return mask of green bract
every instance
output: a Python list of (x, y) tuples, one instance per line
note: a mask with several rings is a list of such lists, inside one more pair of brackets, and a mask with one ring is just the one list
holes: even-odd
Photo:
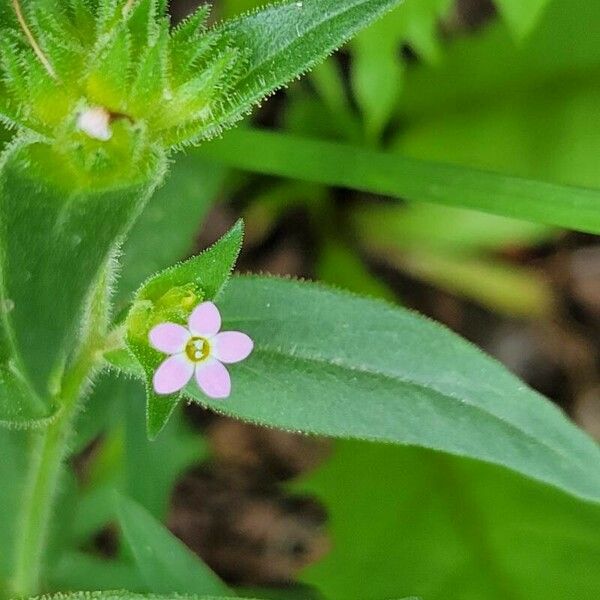
[(67, 159), (87, 168), (105, 164), (134, 166), (152, 147), (168, 149), (211, 138), (243, 117), (256, 103), (331, 52), (358, 30), (400, 2), (396, 0), (369, 0), (285, 2), (214, 28), (205, 28), (208, 10), (205, 5), (176, 27), (172, 29), (165, 0), (69, 0), (65, 2), (31, 0), (22, 11), (8, 15), (9, 27), (0, 35), (0, 118), (6, 125), (37, 133), (58, 146)]
[(227, 282), (240, 250), (243, 237), (243, 228), (240, 222), (216, 244), (198, 256), (164, 271), (149, 279), (138, 291), (127, 319), (127, 345), (141, 365), (145, 373), (148, 402), (147, 420), (149, 437), (154, 438), (162, 429), (183, 395), (175, 394), (171, 396), (159, 396), (152, 388), (152, 376), (165, 356), (149, 345), (148, 334), (153, 327), (164, 322), (172, 322), (185, 324), (193, 309), (203, 300), (212, 300), (217, 297)]
[[(176, 28), (171, 30), (165, 2), (160, 0), (140, 0), (136, 2), (73, 0), (66, 2), (49, 2), (36, 0), (27, 4), (24, 17), (40, 49), (32, 45), (23, 28), (15, 21), (0, 37), (2, 79), (0, 111), (6, 122), (35, 132), (59, 145), (65, 154), (75, 154), (98, 147), (103, 140), (94, 139), (81, 130), (81, 118), (88, 110), (104, 111), (108, 118), (109, 148), (126, 150), (134, 156), (150, 144), (165, 148), (215, 135), (214, 117), (223, 111), (231, 83), (244, 64), (243, 51), (229, 43), (221, 33), (204, 28), (208, 10), (203, 7)], [(104, 159), (105, 151), (94, 156), (99, 163)]]

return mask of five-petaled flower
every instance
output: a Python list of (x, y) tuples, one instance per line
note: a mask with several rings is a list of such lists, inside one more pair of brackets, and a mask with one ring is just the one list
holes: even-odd
[(224, 364), (240, 362), (249, 356), (253, 349), (253, 342), (250, 337), (243, 333), (234, 331), (219, 332), (221, 327), (221, 317), (218, 309), (213, 302), (203, 302), (195, 308), (188, 321), (188, 327), (168, 322), (157, 325), (149, 333), (150, 344), (159, 351), (171, 355), (159, 367), (153, 376), (153, 387), (157, 394), (166, 395), (174, 393), (182, 389), (194, 375), (201, 390), (211, 398), (227, 398), (231, 392), (231, 378)]

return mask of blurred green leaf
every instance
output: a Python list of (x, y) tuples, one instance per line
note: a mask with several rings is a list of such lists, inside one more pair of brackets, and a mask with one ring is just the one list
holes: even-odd
[(411, 591), (428, 600), (483, 600), (562, 600), (569, 598), (596, 600), (600, 595), (600, 575), (596, 566), (600, 558), (600, 541), (595, 533), (600, 526), (599, 506), (580, 502), (555, 490), (519, 477), (509, 471), (473, 461), (445, 456), (428, 450), (352, 442), (339, 442), (332, 460), (296, 488), (319, 497), (329, 510), (333, 548), (329, 556), (309, 569), (301, 579), (320, 588), (327, 597), (348, 600), (376, 600)]
[(600, 190), (572, 187), (514, 177), (462, 167), (402, 157), (389, 153), (377, 152), (357, 147), (256, 130), (234, 130), (222, 138), (197, 150), (200, 156), (207, 157), (241, 169), (340, 187), (346, 187), (408, 200), (432, 202), (475, 209), (494, 214), (565, 227), (600, 234)]
[(138, 502), (159, 520), (166, 518), (170, 498), (177, 478), (188, 468), (204, 458), (205, 450), (202, 438), (192, 432), (187, 424), (181, 411), (175, 411), (159, 438), (153, 442), (148, 441), (145, 428), (145, 398), (144, 389), (140, 382), (118, 378), (105, 383), (101, 394), (95, 395), (94, 403), (106, 403), (113, 417), (111, 421), (102, 418), (104, 435), (87, 465), (85, 483), (78, 497), (78, 503), (71, 517), (73, 524), (73, 549), (88, 544), (95, 534), (110, 523), (115, 517), (112, 503), (110, 499), (114, 489), (118, 489)]
[(151, 443), (148, 439), (145, 426), (145, 396), (143, 387), (136, 381), (121, 381), (122, 406), (125, 413), (125, 451), (124, 478), (127, 495), (141, 504), (156, 518), (162, 520), (166, 518), (170, 499), (176, 480), (187, 468), (203, 459), (206, 450), (203, 445), (202, 438), (192, 432), (185, 420), (181, 411), (175, 412), (159, 438)]
[(382, 262), (450, 292), (470, 299), (490, 309), (510, 316), (539, 318), (549, 316), (556, 306), (553, 290), (542, 274), (534, 269), (504, 261), (492, 252), (508, 251), (549, 241), (556, 236), (556, 231), (551, 227), (440, 205), (416, 204), (405, 206), (390, 204), (373, 204), (355, 209), (352, 218), (361, 244)]
[[(597, 107), (600, 100), (600, 48), (593, 36), (581, 35), (582, 23), (597, 23), (600, 19), (600, 3), (583, 0), (554, 0), (549, 5), (540, 24), (526, 41), (517, 47), (506, 28), (500, 24), (492, 26), (475, 36), (459, 39), (450, 44), (443, 64), (435, 68), (421, 64), (410, 71), (399, 117), (406, 126), (398, 134), (394, 148), (404, 156), (513, 173), (519, 176), (593, 188), (600, 188), (600, 176), (596, 156), (600, 141), (600, 121), (597, 117)], [(595, 213), (599, 213), (599, 202), (594, 201)], [(590, 214), (589, 224), (596, 220)]]
[(278, 182), (264, 190), (260, 190), (252, 198), (250, 203), (243, 213), (245, 228), (245, 242), (252, 245), (264, 242), (265, 238), (272, 233), (278, 221), (286, 211), (301, 206), (312, 208), (320, 206), (326, 199), (326, 192), (322, 187), (300, 182), (285, 180), (287, 181)]
[(78, 498), (77, 506), (72, 518), (72, 549), (78, 549), (87, 545), (93, 537), (111, 522), (115, 521), (114, 493), (117, 485), (122, 485), (120, 481), (116, 483), (112, 481), (104, 485), (96, 485), (89, 489), (82, 490)]
[(387, 248), (377, 253), (380, 259), (414, 276), (449, 292), (474, 301), (495, 312), (512, 317), (538, 319), (551, 317), (556, 307), (556, 299), (553, 290), (542, 274), (533, 269), (501, 262), (492, 258), (474, 257), (423, 251), (408, 252), (404, 253)]
[(178, 156), (171, 168), (166, 181), (153, 196), (128, 237), (123, 249), (122, 265), (118, 285), (117, 305), (128, 300), (145, 279), (189, 255), (194, 248), (194, 242), (201, 228), (202, 222), (207, 212), (215, 201), (226, 179), (226, 171), (221, 165), (200, 161), (188, 155)]
[[(540, 99), (536, 92), (547, 92), (546, 101), (562, 94), (556, 82), (563, 81), (562, 91), (568, 91), (571, 86), (582, 81), (593, 87), (598, 79), (592, 75), (600, 66), (600, 48), (593, 36), (580, 35), (582, 23), (596, 23), (600, 17), (600, 4), (586, 0), (552, 0), (544, 14), (542, 21), (529, 38), (520, 45), (515, 45), (506, 26), (499, 23), (490, 25), (476, 34), (457, 38), (447, 45), (443, 63), (436, 65), (419, 64), (407, 73), (408, 84), (403, 95), (401, 117), (406, 121), (427, 122), (436, 114), (462, 112), (473, 113), (475, 109), (493, 104), (500, 106), (510, 99), (520, 96), (523, 101)], [(555, 126), (550, 121), (547, 126)]]
[(317, 94), (310, 94), (304, 85), (300, 84), (293, 86), (289, 91), (283, 120), (284, 128), (288, 131), (304, 135), (312, 135), (319, 137), (336, 139), (341, 138), (356, 143), (361, 143), (364, 139), (363, 126), (359, 117), (351, 106), (347, 93), (343, 69), (337, 60), (335, 55), (315, 67), (308, 76)]
[(369, 272), (368, 268), (352, 248), (343, 244), (330, 239), (326, 241), (321, 249), (316, 266), (317, 279), (349, 291), (372, 297), (384, 299), (395, 303), (396, 298), (394, 293), (385, 283)]
[(345, 88), (344, 74), (342, 69), (334, 56), (329, 59), (321, 63), (314, 68), (309, 75), (309, 77), (321, 99), (332, 114), (338, 112), (346, 112), (351, 110)]
[(501, 217), (475, 211), (459, 209), (450, 206), (434, 205), (423, 203), (400, 206), (396, 204), (370, 204), (353, 209), (352, 218), (358, 237), (367, 245), (386, 246), (406, 250), (434, 250), (446, 253), (474, 254), (484, 251), (495, 251), (530, 246), (550, 241), (556, 234), (556, 230), (545, 225)]
[[(144, 585), (136, 566), (120, 560), (103, 558), (81, 552), (71, 552), (63, 555), (49, 574), (53, 589), (57, 590), (74, 589), (89, 591), (120, 589), (126, 589), (138, 591), (143, 590)], [(132, 595), (140, 599), (146, 596)]]
[(285, 106), (283, 117), (283, 127), (290, 134), (326, 139), (337, 140), (341, 138), (350, 140), (354, 143), (361, 144), (364, 137), (360, 121), (351, 110), (343, 110), (327, 109), (322, 99), (310, 93), (304, 88), (299, 85), (289, 91), (290, 100)]
[[(47, 555), (45, 570), (47, 572), (53, 569), (60, 557), (71, 550), (73, 539), (73, 528), (74, 522), (73, 517), (77, 508), (77, 496), (79, 489), (79, 482), (73, 470), (64, 468), (59, 478), (59, 487), (55, 507), (49, 527), (47, 542)], [(24, 496), (20, 496), (22, 501)]]
[[(119, 382), (114, 373), (106, 372), (100, 375), (94, 385), (93, 389), (85, 401), (85, 408), (76, 418), (76, 422), (74, 436), (70, 446), (70, 452), (74, 455), (85, 450), (85, 448), (110, 427), (112, 423), (120, 417), (118, 402), (119, 398), (116, 392)], [(131, 356), (132, 361), (136, 360)]]
[(232, 366), (233, 392), (227, 402), (206, 399), (194, 384), (185, 389), (198, 402), (231, 416), (273, 427), (316, 434), (422, 446), (503, 465), (535, 479), (547, 482), (579, 497), (600, 501), (600, 477), (597, 470), (600, 448), (565, 417), (562, 412), (469, 343), (444, 328), (409, 311), (312, 284), (261, 277), (236, 277), (230, 282), (220, 302), (225, 329), (241, 330), (252, 337), (256, 348), (247, 361)]
[(124, 497), (119, 497), (118, 504), (119, 520), (125, 539), (135, 558), (138, 567), (148, 589), (156, 593), (170, 593), (218, 595), (233, 595), (226, 585), (180, 541), (138, 504)]
[(523, 38), (533, 29), (538, 22), (544, 9), (550, 0), (495, 0), (501, 13), (518, 38)]
[(278, 4), (274, 4), (224, 23), (220, 28), (237, 46), (245, 49), (248, 59), (242, 77), (233, 84), (231, 103), (224, 112), (223, 123), (242, 117), (256, 104), (275, 90), (304, 73), (330, 54), (359, 31), (399, 4), (402, 0), (312, 0), (292, 1), (288, 0)]
[(269, 4), (268, 0), (221, 0), (215, 8), (219, 10), (219, 14), (222, 18), (226, 18), (228, 19), (246, 12), (256, 9), (261, 6)]
[(367, 138), (372, 141), (377, 141), (394, 112), (402, 91), (404, 70), (404, 64), (401, 58), (401, 45), (407, 42), (425, 59), (435, 63), (439, 58), (439, 50), (437, 40), (438, 19), (450, 6), (452, 0), (405, 0), (404, 4), (398, 7), (373, 25), (359, 34), (352, 45), (353, 58), (351, 76), (355, 97), (364, 115)]

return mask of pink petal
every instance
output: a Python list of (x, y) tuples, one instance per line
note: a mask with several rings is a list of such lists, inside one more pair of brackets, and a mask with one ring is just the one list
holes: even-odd
[(174, 393), (182, 389), (190, 380), (194, 372), (194, 365), (182, 354), (177, 354), (166, 359), (159, 367), (155, 373), (153, 379), (153, 386), (157, 394), (165, 395)]
[(210, 302), (204, 302), (197, 307), (192, 313), (189, 319), (189, 328), (194, 335), (203, 336), (213, 336), (220, 330), (221, 324), (221, 317), (218, 309), (214, 303)]
[(172, 323), (163, 323), (155, 327), (149, 332), (149, 339), (150, 343), (155, 349), (168, 354), (175, 354), (183, 351), (191, 336), (189, 331), (183, 326)]
[(224, 365), (216, 360), (209, 360), (199, 364), (196, 368), (196, 379), (200, 388), (208, 397), (218, 399), (227, 398), (231, 392), (231, 380), (228, 372)]
[(211, 345), (213, 349), (213, 353), (216, 358), (226, 364), (240, 362), (249, 356), (253, 349), (254, 345), (252, 339), (247, 335), (243, 333), (234, 331), (220, 333), (213, 338)]

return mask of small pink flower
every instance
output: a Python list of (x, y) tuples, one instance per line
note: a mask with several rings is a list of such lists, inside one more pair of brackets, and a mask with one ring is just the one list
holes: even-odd
[(158, 367), (153, 379), (153, 387), (157, 394), (166, 395), (182, 390), (194, 375), (200, 388), (209, 398), (228, 398), (231, 392), (231, 378), (223, 363), (227, 364), (240, 362), (249, 356), (253, 349), (253, 341), (244, 333), (232, 331), (219, 333), (221, 326), (221, 317), (218, 309), (213, 302), (204, 302), (196, 307), (188, 321), (188, 327), (168, 322), (157, 325), (149, 333), (150, 344), (159, 351), (171, 355)]

